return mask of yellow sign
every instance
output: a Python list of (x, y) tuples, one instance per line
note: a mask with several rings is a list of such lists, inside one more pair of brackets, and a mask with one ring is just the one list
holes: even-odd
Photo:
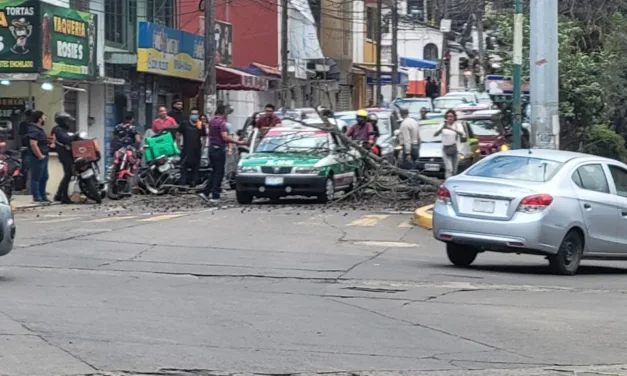
[(169, 56), (164, 53), (152, 48), (138, 48), (137, 53), (137, 71), (174, 77), (197, 81), (203, 81), (204, 71), (204, 62), (185, 53), (181, 53)]

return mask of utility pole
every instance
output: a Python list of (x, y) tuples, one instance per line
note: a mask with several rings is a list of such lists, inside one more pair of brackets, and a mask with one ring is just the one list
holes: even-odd
[(423, 0), (423, 22), (426, 24), (428, 24), (429, 20), (428, 15), (428, 0)]
[(392, 85), (392, 98), (389, 100), (392, 101), (398, 97), (397, 89), (398, 83), (398, 65), (399, 61), (398, 56), (398, 0), (393, 0), (392, 11), (392, 44), (391, 49), (392, 71), (392, 75), (391, 79)]
[(548, 149), (559, 149), (560, 126), (559, 121), (559, 78), (558, 71), (559, 67), (558, 44), (558, 0), (530, 0), (530, 24), (531, 32), (530, 36), (531, 112), (531, 141), (533, 148)]
[(280, 7), (281, 15), (281, 81), (282, 87), (281, 104), (283, 108), (287, 108), (291, 106), (291, 94), (289, 86), (289, 77), (288, 68), (289, 64), (288, 55), (289, 51), (288, 38), (289, 31), (288, 30), (289, 8), (289, 0), (281, 0), (281, 5)]
[[(449, 85), (450, 69), (450, 65), (448, 68), (444, 63), (445, 59), (448, 49), (448, 32), (442, 32), (442, 42), (441, 61), (440, 68), (446, 79), (442, 78), (439, 92), (440, 91), (439, 95), (444, 95), (448, 92), (447, 87)], [(441, 29), (443, 19), (449, 19), (449, 0), (441, 0), (444, 4), (443, 8), (440, 12), (440, 20), (439, 24)]]
[(204, 0), (205, 2), (204, 16), (205, 30), (205, 44), (204, 42), (205, 50), (205, 72), (204, 76), (205, 78), (203, 87), (204, 95), (204, 110), (208, 117), (213, 115), (216, 109), (217, 100), (216, 77), (216, 58), (215, 23), (214, 0)]
[(376, 40), (376, 44), (377, 48), (376, 53), (376, 97), (374, 102), (378, 107), (380, 104), (380, 100), (382, 92), (381, 78), (382, 78), (381, 56), (382, 48), (381, 44), (382, 6), (382, 0), (377, 0), (376, 13), (376, 35), (375, 33)]
[(521, 101), (522, 82), (521, 81), (522, 61), (523, 39), (523, 20), (522, 0), (515, 0), (514, 18), (513, 67), (513, 124), (513, 149), (521, 149), (522, 114)]
[(484, 91), (484, 87), (483, 82), (485, 62), (484, 30), (483, 26), (484, 10), (485, 4), (484, 0), (477, 0), (478, 2), (477, 12), (475, 14), (477, 24), (478, 44), (478, 56), (480, 64), (479, 81), (479, 86), (478, 84), (479, 91)]

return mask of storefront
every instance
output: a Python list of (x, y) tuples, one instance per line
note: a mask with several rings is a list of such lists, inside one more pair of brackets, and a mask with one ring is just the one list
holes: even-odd
[[(93, 14), (33, 0), (2, 2), (0, 6), (0, 137), (6, 139), (10, 148), (20, 147), (18, 132), (26, 109), (42, 110), (49, 119), (44, 126), (48, 134), (54, 125), (54, 113), (66, 110), (76, 117), (78, 130), (87, 130), (88, 124), (89, 92), (90, 84), (97, 84), (96, 46), (97, 34), (97, 17)], [(51, 160), (50, 184), (54, 185), (60, 177), (55, 168), (58, 164)]]

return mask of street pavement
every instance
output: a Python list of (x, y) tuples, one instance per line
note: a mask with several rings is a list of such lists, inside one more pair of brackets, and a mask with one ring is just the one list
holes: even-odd
[(627, 340), (626, 300), (627, 263), (585, 262), (578, 276), (564, 277), (549, 275), (544, 258), (528, 256), (481, 254), (473, 267), (465, 269), (450, 267), (442, 245), (432, 239), (430, 232), (410, 225), (411, 215), (311, 205), (209, 208), (193, 197), (183, 205), (173, 205), (167, 197), (149, 207), (115, 203), (99, 208), (87, 206), (37, 208), (18, 212), (16, 249), (0, 261), (0, 375), (19, 376), (134, 374), (179, 375), (269, 374), (416, 375), (442, 376), (465, 375), (564, 375), (564, 370), (578, 371), (580, 375), (627, 373)]

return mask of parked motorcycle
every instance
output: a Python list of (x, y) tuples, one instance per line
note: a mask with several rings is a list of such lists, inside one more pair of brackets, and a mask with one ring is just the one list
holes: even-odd
[(18, 179), (23, 178), (22, 169), (22, 163), (21, 156), (22, 150), (17, 151), (7, 150), (5, 153), (0, 155), (0, 188), (5, 194), (10, 202), (12, 195), (15, 182)]
[(123, 147), (115, 152), (113, 165), (111, 169), (107, 192), (107, 196), (113, 200), (118, 200), (126, 196), (132, 196), (133, 181), (133, 177), (141, 162), (141, 158), (136, 148), (130, 146), (128, 147)]
[(162, 195), (168, 192), (173, 186), (177, 184), (180, 178), (180, 170), (179, 165), (180, 161), (180, 157), (171, 157), (161, 156), (153, 160), (148, 164), (147, 168), (140, 172), (140, 184), (150, 193), (156, 195)]
[[(106, 184), (101, 177), (98, 163), (101, 158), (99, 148), (96, 139), (87, 139), (86, 133), (82, 132), (79, 135), (80, 141), (76, 141), (72, 143), (72, 150), (74, 157), (74, 168), (78, 185), (80, 190), (87, 198), (100, 204), (106, 195)], [(90, 147), (94, 149), (94, 153), (89, 151)]]

